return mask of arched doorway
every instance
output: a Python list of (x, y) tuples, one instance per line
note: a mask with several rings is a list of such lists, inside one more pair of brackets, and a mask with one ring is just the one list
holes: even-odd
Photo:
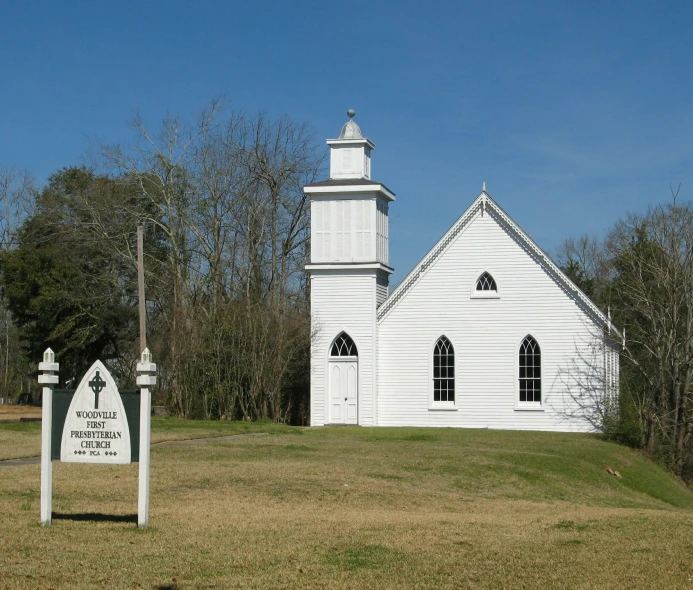
[(351, 337), (343, 331), (335, 339), (330, 348), (330, 355), (328, 363), (329, 387), (329, 422), (333, 424), (358, 424), (358, 354), (356, 346)]

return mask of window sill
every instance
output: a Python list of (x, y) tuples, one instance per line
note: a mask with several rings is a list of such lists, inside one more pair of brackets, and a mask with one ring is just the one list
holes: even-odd
[(458, 411), (458, 408), (457, 408), (453, 406), (429, 406), (428, 411)]
[(540, 403), (534, 402), (519, 402), (515, 404), (514, 411), (544, 411), (544, 409)]
[(470, 295), (470, 299), (500, 299), (500, 294), (497, 292), (488, 291), (490, 292), (485, 292), (474, 292)]

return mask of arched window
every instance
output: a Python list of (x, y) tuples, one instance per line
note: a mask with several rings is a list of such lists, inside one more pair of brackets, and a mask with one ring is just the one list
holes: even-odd
[(454, 349), (451, 343), (445, 336), (441, 336), (436, 343), (433, 354), (433, 402), (454, 402), (455, 396), (454, 363)]
[(541, 355), (540, 348), (537, 342), (531, 335), (527, 335), (521, 343), (519, 351), (519, 402), (541, 402)]
[(495, 281), (493, 277), (487, 272), (483, 272), (477, 280), (476, 285), (476, 291), (488, 291), (497, 292), (497, 286)]
[(351, 356), (357, 356), (357, 348), (351, 337), (343, 332), (337, 336), (332, 345), (330, 352), (330, 356), (336, 357)]

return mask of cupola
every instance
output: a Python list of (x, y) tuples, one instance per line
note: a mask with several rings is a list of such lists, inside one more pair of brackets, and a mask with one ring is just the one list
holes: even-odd
[(327, 143), (331, 148), (330, 161), (330, 178), (335, 180), (344, 179), (370, 179), (371, 175), (370, 165), (371, 151), (376, 146), (368, 139), (363, 137), (360, 128), (353, 119), (356, 113), (350, 108), (347, 112), (349, 119), (343, 126), (339, 138), (328, 140)]

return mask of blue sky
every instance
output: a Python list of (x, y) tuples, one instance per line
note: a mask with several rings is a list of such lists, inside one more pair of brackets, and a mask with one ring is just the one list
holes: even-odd
[(300, 2), (178, 2), (46, 2), (5, 0), (0, 21), (0, 165), (29, 169), (40, 181), (62, 167), (83, 163), (96, 142), (127, 143), (134, 138), (127, 124), (137, 109), (152, 126), (168, 113), (191, 117), (213, 98), (224, 94), (230, 107), (288, 116), (312, 124), (319, 140), (336, 137), (351, 107), (364, 134), (375, 142), (372, 175), (396, 192), (398, 201), (391, 207), (391, 264), (397, 269), (392, 282), (398, 283), (479, 193), (484, 180), (491, 195), (543, 248), (552, 251), (565, 237), (604, 233), (620, 216), (669, 199), (669, 183), (682, 183), (680, 199), (693, 201), (693, 2), (561, 2), (332, 1)]

